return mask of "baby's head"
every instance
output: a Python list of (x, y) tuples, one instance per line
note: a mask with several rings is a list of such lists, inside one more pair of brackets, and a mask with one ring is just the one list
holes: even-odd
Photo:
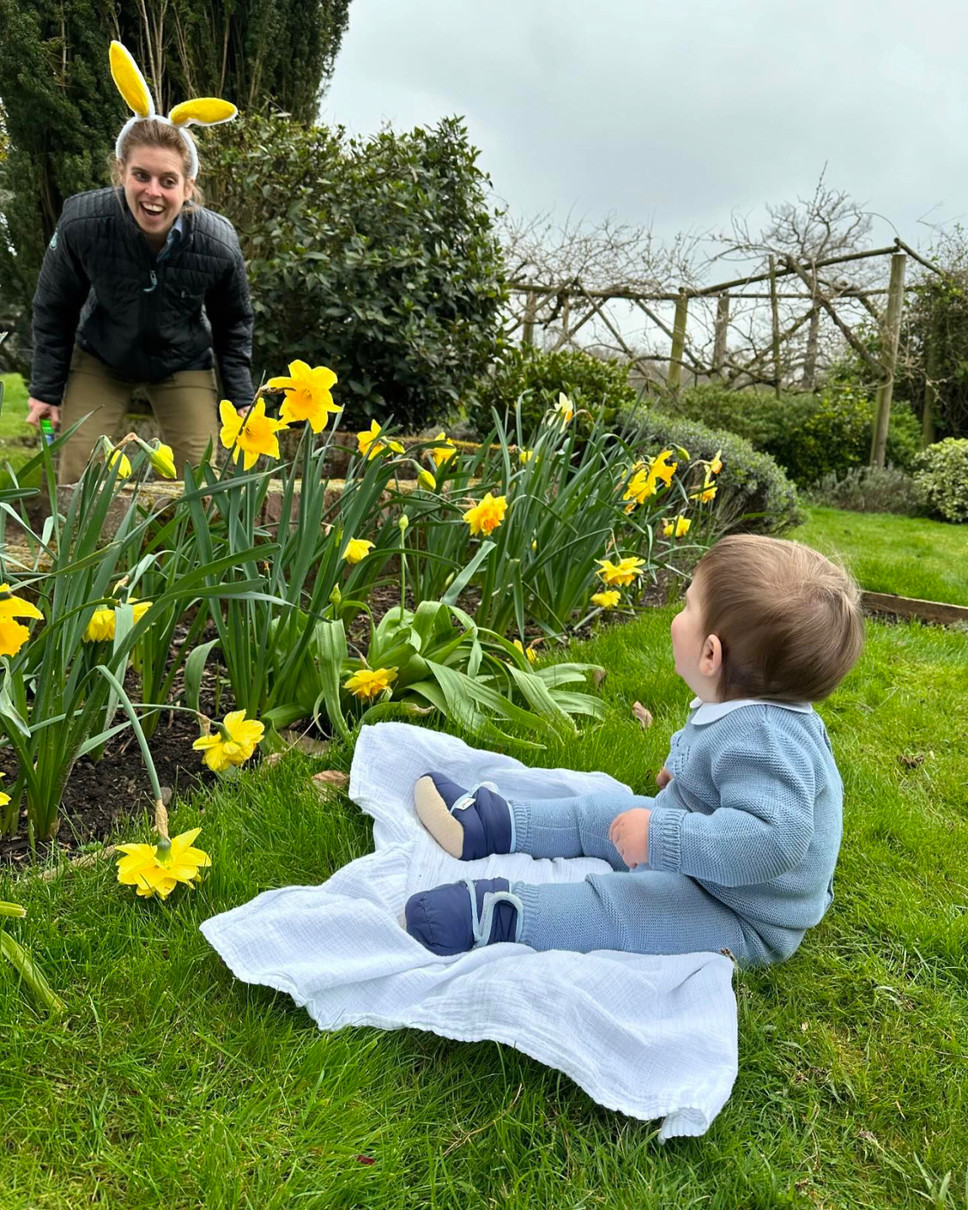
[(766, 698), (784, 701), (819, 701), (828, 696), (856, 662), (864, 642), (864, 627), (859, 590), (849, 575), (815, 550), (796, 542), (750, 535), (732, 535), (715, 544), (700, 560), (686, 598), (686, 608), (673, 620), (672, 637), (677, 672), (702, 699), (722, 701), (741, 698)]

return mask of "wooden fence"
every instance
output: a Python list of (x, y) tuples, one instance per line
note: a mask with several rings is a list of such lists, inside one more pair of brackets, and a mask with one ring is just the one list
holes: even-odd
[[(908, 257), (936, 274), (943, 272), (898, 238), (891, 246), (806, 263), (770, 256), (768, 270), (707, 286), (651, 293), (617, 284), (601, 289), (587, 288), (577, 279), (555, 285), (523, 280), (511, 283), (511, 331), (525, 345), (535, 345), (537, 331), (542, 330), (546, 347), (553, 350), (584, 347), (575, 338), (592, 323), (600, 323), (615, 343), (607, 348), (625, 357), (648, 380), (660, 379), (669, 391), (681, 388), (684, 367), (695, 377), (721, 381), (728, 386), (769, 385), (780, 395), (786, 370), (785, 349), (806, 330), (799, 388), (810, 390), (815, 384), (821, 320), (825, 318), (871, 370), (878, 384), (870, 463), (883, 467), (904, 300)], [(729, 337), (735, 302), (769, 303), (769, 320), (758, 327), (759, 340), (750, 337), (745, 355), (730, 347)], [(669, 342), (667, 352), (649, 352), (632, 346), (629, 335), (607, 308), (620, 301), (640, 312), (647, 331)], [(888, 285), (853, 284), (847, 279), (832, 280), (830, 268), (886, 257), (891, 259)], [(880, 329), (880, 357), (872, 353), (849, 320), (858, 309), (861, 319), (874, 320)], [(690, 335), (690, 321), (701, 306), (707, 311), (715, 304), (709, 352), (709, 324), (705, 326), (707, 350), (697, 347)], [(925, 444), (934, 438), (934, 397), (930, 380), (925, 402), (923, 429)], [(671, 324), (658, 312), (661, 305), (675, 304)], [(780, 311), (799, 312), (783, 322)], [(788, 289), (789, 278), (798, 289)]]

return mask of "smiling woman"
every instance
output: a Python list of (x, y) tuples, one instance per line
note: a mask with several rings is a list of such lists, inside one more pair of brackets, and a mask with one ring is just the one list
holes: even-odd
[(77, 482), (100, 435), (118, 436), (135, 387), (144, 386), (180, 477), (187, 462), (196, 466), (218, 438), (218, 370), (222, 394), (241, 408), (253, 402), (250, 372), (252, 318), (245, 267), (235, 232), (228, 220), (200, 206), (197, 188), (198, 154), (186, 127), (191, 122), (214, 124), (235, 117), (235, 106), (220, 100), (189, 101), (175, 107), (167, 118), (155, 114), (150, 91), (133, 60), (119, 43), (111, 43), (111, 66), (116, 85), (134, 114), (117, 138), (112, 187), (69, 197), (45, 256), (33, 304), (34, 353), (27, 421), (35, 425), (48, 416), (55, 427), (79, 426), (61, 449), (58, 476), (62, 483)]

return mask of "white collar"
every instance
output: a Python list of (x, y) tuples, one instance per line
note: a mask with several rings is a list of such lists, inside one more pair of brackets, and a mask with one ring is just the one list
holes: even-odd
[(697, 697), (690, 702), (689, 708), (697, 712), (688, 720), (694, 725), (704, 725), (714, 722), (736, 709), (752, 705), (771, 705), (801, 713), (813, 713), (813, 707), (809, 702), (795, 703), (751, 698), (730, 700), (723, 702), (705, 702)]

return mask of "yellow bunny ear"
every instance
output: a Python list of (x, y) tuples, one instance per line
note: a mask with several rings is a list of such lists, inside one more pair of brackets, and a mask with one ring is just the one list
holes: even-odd
[(124, 100), (137, 117), (146, 118), (154, 115), (154, 105), (147, 83), (130, 53), (119, 41), (112, 40), (109, 53), (111, 72), (114, 81)]
[(174, 107), (168, 116), (173, 126), (182, 127), (194, 123), (201, 125), (213, 125), (232, 120), (238, 113), (237, 107), (232, 103), (216, 98), (197, 98), (182, 103)]

